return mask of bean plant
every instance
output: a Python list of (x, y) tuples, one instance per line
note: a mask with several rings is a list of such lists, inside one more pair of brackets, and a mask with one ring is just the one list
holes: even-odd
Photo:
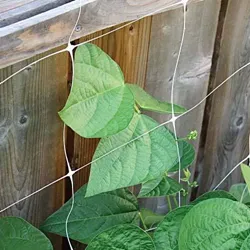
[[(190, 189), (197, 186), (197, 182), (192, 182), (189, 168), (195, 157), (195, 152), (190, 140), (196, 139), (197, 131), (192, 131), (184, 138), (176, 138), (166, 126), (162, 126), (150, 117), (146, 115), (144, 111), (149, 111), (172, 114), (172, 104), (155, 99), (140, 87), (132, 83), (126, 83), (122, 72), (118, 64), (99, 48), (92, 44), (84, 44), (76, 50), (74, 62), (74, 77), (71, 91), (65, 106), (58, 114), (64, 123), (81, 136), (87, 138), (101, 138), (93, 157), (89, 181), (76, 192), (74, 196), (73, 209), (67, 221), (72, 205), (73, 197), (69, 200), (57, 211), (46, 219), (38, 230), (22, 218), (14, 217), (4, 217), (0, 219), (0, 249), (13, 250), (52, 250), (53, 246), (45, 234), (52, 233), (66, 237), (66, 227), (70, 239), (87, 245), (87, 250), (199, 250), (250, 250), (250, 197), (248, 191), (250, 187), (250, 168), (242, 164), (242, 172), (246, 183), (233, 185), (229, 192), (218, 190), (205, 193), (192, 202), (187, 202)], [(152, 199), (152, 197), (165, 197), (169, 212), (163, 215), (139, 206), (139, 199)], [(173, 105), (174, 114), (182, 114), (187, 109), (178, 105)], [(180, 183), (174, 179), (175, 173), (182, 170), (182, 178)], [(182, 207), (178, 203), (179, 193), (181, 193)]]

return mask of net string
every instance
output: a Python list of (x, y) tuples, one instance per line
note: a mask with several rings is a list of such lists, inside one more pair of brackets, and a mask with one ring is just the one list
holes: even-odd
[[(9, 208), (28, 198), (50, 186), (62, 180), (67, 177), (71, 178), (71, 182), (73, 183), (72, 177), (74, 173), (75, 173), (104, 157), (118, 149), (129, 144), (130, 143), (140, 138), (145, 135), (150, 133), (156, 129), (169, 123), (174, 122), (178, 119), (187, 114), (196, 108), (208, 98), (212, 94), (219, 88), (236, 74), (245, 68), (250, 65), (250, 62), (241, 67), (233, 73), (214, 89), (198, 103), (194, 106), (182, 114), (171, 119), (160, 124), (154, 128), (148, 131), (128, 142), (114, 149), (102, 156), (88, 163), (74, 171), (71, 170), (69, 173), (52, 182), (48, 184), (42, 188), (30, 194), (1, 210), (0, 209), (0, 213), (4, 212)], [(182, 2), (165, 7), (160, 10), (155, 11), (140, 18), (139, 18), (120, 27), (95, 38), (93, 38), (87, 41), (77, 45), (70, 45), (71, 52), (74, 48), (91, 41), (98, 39), (125, 27), (147, 16), (152, 15), (165, 9), (173, 7), (179, 4), (184, 4), (188, 1), (180, 1)], [(21, 72), (25, 69), (43, 60), (52, 56), (69, 50), (66, 48), (46, 56), (30, 64), (19, 70), (1, 82), (0, 81), (0, 85), (12, 78), (14, 76)], [(214, 189), (218, 188), (233, 171), (242, 163), (246, 160), (249, 159), (250, 155), (249, 155), (244, 159), (232, 169)], [(74, 193), (73, 189), (74, 189), (72, 184), (72, 192)], [(76, 23), (75, 27), (78, 25)]]

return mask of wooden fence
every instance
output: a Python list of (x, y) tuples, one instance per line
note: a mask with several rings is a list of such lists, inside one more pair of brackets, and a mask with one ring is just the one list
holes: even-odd
[[(56, 113), (64, 106), (71, 83), (71, 67), (68, 54), (64, 52), (44, 60), (24, 70), (0, 86), (0, 210), (12, 203), (66, 174), (66, 168), (62, 142), (63, 124)], [(187, 29), (176, 80), (174, 95), (175, 103), (191, 108), (237, 69), (250, 61), (250, 0), (205, 0), (189, 4), (187, 10)], [(198, 107), (177, 121), (177, 134), (183, 137), (195, 128), (200, 135), (194, 143), (198, 156), (191, 170), (199, 183), (199, 187), (192, 193), (192, 198), (211, 189), (239, 162), (248, 155), (249, 115), (250, 106), (249, 97), (250, 68), (247, 67), (233, 77)], [(99, 46), (111, 56), (121, 66), (127, 82), (136, 83), (143, 87), (154, 96), (163, 100), (170, 100), (170, 88), (181, 38), (183, 23), (183, 9), (179, 8), (155, 15), (147, 17), (124, 28), (94, 41)], [(0, 216), (14, 215), (23, 217), (37, 226), (62, 205), (71, 195), (68, 180), (63, 180), (10, 208)], [(99, 140), (82, 138), (67, 129), (67, 150), (72, 167), (76, 169), (90, 161)], [(4, 68), (0, 70), (0, 81), (32, 62), (50, 52), (46, 52)], [(88, 181), (89, 168), (85, 168), (74, 176), (75, 190)], [(227, 190), (232, 183), (241, 182), (241, 171), (235, 171), (220, 187)], [(68, 249), (61, 237), (51, 236), (55, 250)], [(76, 40), (76, 44), (112, 30), (118, 26), (105, 29)], [(159, 199), (156, 203), (143, 204), (161, 212), (164, 207), (165, 201)], [(170, 116), (152, 113), (152, 117), (161, 122), (167, 120)], [(5, 65), (3, 48), (8, 46), (0, 41), (0, 49), (1, 65)], [(14, 60), (19, 60), (18, 50), (6, 52)], [(62, 47), (52, 50), (58, 51)], [(18, 49), (23, 50), (22, 46)]]

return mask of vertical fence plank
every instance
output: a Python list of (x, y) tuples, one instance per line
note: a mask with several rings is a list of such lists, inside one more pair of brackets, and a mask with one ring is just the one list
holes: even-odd
[[(249, 120), (249, 112), (250, 108), (249, 97), (250, 68), (247, 67), (232, 78), (217, 91), (212, 97), (206, 134), (206, 141), (204, 149), (205, 154), (200, 163), (201, 168), (197, 174), (201, 184), (198, 191), (199, 195), (211, 189), (218, 184), (229, 171), (239, 162), (248, 155), (248, 138), (250, 125)], [(250, 27), (249, 23), (250, 15), (250, 3), (248, 0), (236, 1), (228, 1), (228, 8), (226, 13), (216, 74), (214, 81), (211, 83), (213, 88), (217, 86), (232, 73), (245, 64), (250, 61)], [(219, 188), (228, 189), (234, 183), (241, 181), (241, 176), (240, 169), (237, 169)]]
[[(212, 1), (206, 0), (196, 4), (188, 4), (187, 15), (187, 21), (185, 38), (178, 68), (177, 73), (174, 91), (174, 102), (189, 108), (193, 107), (200, 99), (206, 95), (207, 91), (214, 42), (217, 26), (218, 17), (220, 6), (220, 0)], [(146, 90), (159, 99), (171, 102), (170, 101), (171, 87), (174, 69), (176, 62), (182, 34), (183, 24), (183, 9), (174, 10), (154, 16), (152, 22), (152, 29), (146, 83)], [(177, 120), (177, 134), (181, 137), (186, 136), (191, 130), (195, 129), (200, 133), (204, 109), (204, 103), (187, 115)], [(148, 204), (153, 210), (165, 211), (165, 200), (159, 198), (157, 202), (152, 202)], [(150, 112), (150, 115), (160, 122), (167, 121), (170, 116)], [(194, 144), (196, 150), (198, 149), (199, 139)]]
[[(57, 113), (63, 105), (65, 101), (67, 92), (67, 79), (68, 57), (65, 53), (50, 58), (30, 67), (0, 86), (0, 198), (0, 207), (3, 208), (10, 204), (40, 188), (65, 174), (65, 163), (63, 154), (62, 139), (62, 123), (59, 118)], [(12, 207), (0, 215), (5, 216), (9, 215), (22, 217), (37, 226), (64, 203), (64, 181), (61, 182)], [(1, 81), (9, 75), (33, 61), (45, 55), (38, 56), (1, 70), (0, 75)], [(61, 238), (57, 237), (52, 237), (53, 243), (56, 249), (61, 249)]]

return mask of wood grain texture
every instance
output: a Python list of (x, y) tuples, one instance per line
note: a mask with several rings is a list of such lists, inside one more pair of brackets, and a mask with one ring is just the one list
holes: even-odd
[[(211, 189), (218, 184), (229, 171), (239, 162), (248, 155), (248, 140), (250, 124), (249, 112), (250, 108), (249, 96), (250, 80), (250, 68), (247, 67), (231, 79), (212, 96), (212, 100), (211, 109), (209, 115), (208, 128), (206, 137), (206, 141), (204, 149), (204, 155), (199, 164), (198, 180), (201, 182), (198, 192), (200, 194)], [(225, 79), (236, 70), (245, 64), (250, 61), (250, 27), (249, 23), (250, 15), (250, 2), (246, 0), (241, 1), (229, 1), (222, 36), (219, 60), (214, 81), (211, 83), (213, 87), (217, 86)], [(219, 187), (228, 190), (231, 185), (241, 181), (241, 174), (239, 168)]]
[[(43, 61), (25, 70), (4, 84), (0, 86), (0, 208), (2, 209), (16, 201), (37, 190), (65, 174), (65, 162), (63, 153), (62, 136), (62, 132), (63, 124), (60, 120), (57, 113), (63, 106), (66, 100), (67, 88), (67, 79), (68, 55), (65, 53)], [(64, 203), (64, 181), (61, 182), (12, 207), (4, 212), (0, 216), (19, 216), (27, 220), (37, 226)], [(39, 56), (23, 62), (1, 70), (0, 75), (1, 80), (5, 78), (13, 72), (44, 55)], [(56, 249), (60, 249), (61, 241), (60, 237), (53, 241)]]
[[(78, 17), (80, 0), (77, 0), (64, 5), (41, 14), (13, 24), (3, 28), (0, 28), (0, 68), (2, 68), (40, 53), (67, 43), (72, 30)], [(158, 10), (169, 10), (170, 6), (179, 2), (179, 0), (99, 0), (82, 0), (82, 13), (76, 30), (73, 35), (72, 40), (76, 39), (95, 32), (127, 21), (136, 19), (149, 14)], [(189, 0), (192, 1), (200, 1), (198, 0)]]
[(19, 7), (24, 5), (35, 1), (36, 0), (11, 0), (13, 1), (7, 0), (0, 0), (0, 13), (8, 11)]
[[(197, 103), (206, 95), (207, 91), (214, 42), (217, 26), (218, 16), (220, 8), (220, 0), (212, 1), (206, 0), (202, 2), (189, 5), (186, 13), (187, 21), (185, 38), (176, 77), (174, 92), (174, 103), (184, 106), (189, 109)], [(180, 44), (183, 26), (183, 9), (174, 10), (154, 16), (152, 22), (152, 29), (146, 83), (146, 90), (154, 96), (162, 100), (171, 101), (171, 88), (174, 69)], [(203, 104), (190, 113), (176, 121), (177, 133), (178, 137), (185, 137), (190, 131), (195, 129), (200, 132), (202, 123), (204, 108)], [(165, 211), (165, 198), (156, 202), (145, 201), (144, 205), (148, 206), (155, 210), (161, 212)], [(167, 121), (171, 116), (149, 112), (149, 115), (160, 122)], [(199, 137), (194, 143), (195, 148), (198, 149), (199, 141)], [(170, 130), (173, 127), (169, 126)]]
[[(20, 1), (11, 1), (11, 6), (6, 5), (6, 3), (1, 3), (1, 0), (0, 1), (0, 14), (1, 12), (0, 21), (0, 28), (3, 27), (7, 26), (34, 16), (52, 9), (62, 5), (71, 1), (72, 0), (37, 0), (18, 2)], [(6, 11), (7, 8), (12, 8), (7, 10)], [(7, 1), (10, 2), (9, 0)]]

